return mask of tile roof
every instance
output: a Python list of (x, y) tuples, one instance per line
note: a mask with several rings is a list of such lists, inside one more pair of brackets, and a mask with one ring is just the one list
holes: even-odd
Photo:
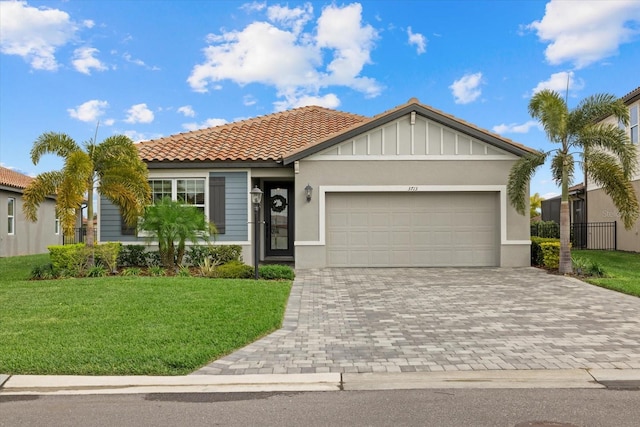
[(205, 129), (182, 133), (137, 144), (141, 158), (146, 162), (163, 161), (277, 161), (289, 152), (316, 142), (369, 119), (363, 116), (332, 110), (317, 106), (308, 106)]
[(535, 152), (532, 149), (419, 102), (416, 98), (412, 98), (406, 103), (398, 106), (372, 117), (368, 117), (329, 109), (317, 106), (309, 106), (263, 116), (215, 127), (177, 134), (137, 144), (141, 159), (147, 162), (164, 162), (245, 161), (278, 161), (322, 144), (348, 132), (382, 120), (396, 112), (415, 106), (423, 109), (436, 116), (444, 117), (458, 124), (526, 152)]
[(22, 189), (26, 188), (33, 180), (33, 178), (10, 169), (0, 166), (0, 185)]

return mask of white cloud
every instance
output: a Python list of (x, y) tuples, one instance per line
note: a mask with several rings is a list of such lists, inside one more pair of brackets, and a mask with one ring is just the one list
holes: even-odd
[(192, 107), (193, 106), (187, 105), (185, 106), (183, 106), (179, 107), (177, 111), (180, 113), (181, 113), (186, 117), (195, 117), (195, 112)]
[(90, 100), (78, 106), (74, 109), (66, 109), (71, 117), (84, 122), (94, 122), (98, 120), (105, 112), (109, 105), (107, 101), (95, 100)]
[(140, 103), (132, 106), (127, 112), (127, 117), (124, 122), (131, 123), (151, 123), (154, 119), (154, 113), (148, 108), (146, 103)]
[(494, 126), (492, 129), (495, 133), (502, 134), (500, 135), (511, 133), (528, 133), (531, 128), (535, 127), (539, 127), (539, 123), (536, 121), (528, 121), (522, 124), (511, 123), (513, 124), (502, 124)]
[(267, 12), (268, 19), (275, 24), (280, 24), (282, 27), (291, 29), (295, 35), (299, 35), (303, 28), (313, 17), (313, 6), (309, 3), (305, 3), (303, 7), (293, 8), (294, 9), (278, 5), (268, 7)]
[(408, 37), (408, 41), (410, 45), (416, 45), (416, 50), (418, 54), (422, 54), (426, 52), (426, 48), (427, 40), (423, 34), (417, 33), (413, 33), (411, 27), (408, 27), (407, 31)]
[(99, 59), (94, 56), (99, 53), (98, 49), (90, 47), (82, 47), (74, 50), (74, 54), (73, 58), (72, 63), (75, 69), (79, 72), (89, 75), (91, 74), (91, 69), (94, 69), (98, 71), (103, 71), (108, 69)]
[[(364, 65), (371, 63), (370, 54), (378, 34), (372, 26), (362, 23), (362, 8), (358, 3), (340, 7), (333, 5), (325, 7), (318, 19), (315, 33), (303, 31), (306, 25), (311, 26), (313, 8), (306, 3), (304, 7), (292, 8), (272, 5), (267, 11), (270, 22), (253, 22), (240, 31), (225, 31), (207, 36), (208, 46), (203, 49), (205, 61), (195, 65), (187, 81), (194, 91), (205, 93), (220, 86), (219, 82), (228, 80), (242, 86), (253, 83), (268, 85), (276, 89), (276, 94), (285, 104), (294, 105), (303, 97), (315, 97), (322, 100), (321, 90), (333, 85), (348, 87), (361, 92), (370, 97), (377, 96), (383, 89), (376, 80), (361, 75)], [(332, 59), (325, 65), (323, 60), (325, 56)]]
[(186, 123), (182, 125), (184, 129), (191, 131), (213, 127), (223, 125), (229, 123), (224, 119), (214, 118), (210, 118), (199, 124), (194, 122)]
[(333, 93), (322, 96), (300, 95), (289, 98), (282, 101), (278, 101), (274, 103), (275, 109), (277, 111), (283, 111), (291, 108), (295, 108), (313, 105), (334, 109), (340, 105), (340, 99), (334, 94)]
[(468, 104), (478, 99), (481, 94), (480, 86), (483, 82), (482, 77), (482, 72), (471, 74), (467, 74), (455, 81), (449, 87), (452, 91), (454, 98), (456, 104)]
[(257, 100), (251, 95), (245, 95), (243, 98), (243, 105), (247, 106), (251, 106), (256, 104), (257, 102)]
[(573, 70), (569, 72), (560, 72), (552, 74), (548, 80), (539, 83), (532, 91), (532, 95), (533, 95), (545, 89), (552, 90), (564, 95), (567, 90), (567, 78), (569, 81), (569, 90), (577, 91), (583, 89), (585, 85), (584, 81), (581, 79), (576, 79)]
[(640, 32), (640, 2), (635, 0), (595, 1), (583, 1), (579, 2), (552, 0), (546, 5), (544, 17), (539, 21), (535, 21), (528, 25), (529, 29), (535, 30), (540, 40), (549, 43), (545, 51), (545, 55), (548, 62), (553, 65), (561, 64), (567, 62), (573, 63), (576, 68), (582, 68), (592, 63), (616, 54), (620, 45), (632, 41)]
[(241, 5), (240, 9), (244, 10), (247, 12), (261, 11), (265, 9), (266, 7), (266, 2), (262, 2), (254, 1), (255, 2), (247, 3)]
[(106, 126), (113, 126), (115, 122), (115, 120), (111, 118), (110, 119), (106, 119), (102, 121), (101, 120), (101, 124), (105, 125)]
[(0, 1), (0, 8), (0, 51), (4, 54), (20, 56), (28, 62), (32, 68), (40, 70), (54, 71), (58, 69), (59, 65), (55, 57), (55, 50), (72, 40), (78, 29), (78, 25), (72, 21), (66, 12), (55, 9), (30, 7), (25, 1)]
[(83, 26), (90, 29), (94, 27), (95, 26), (95, 22), (92, 20), (87, 19), (89, 20), (83, 20)]
[(156, 71), (160, 70), (160, 68), (156, 66), (150, 66), (148, 65), (143, 61), (139, 59), (135, 58), (133, 58), (131, 54), (127, 53), (123, 53), (123, 57), (126, 61), (139, 66), (144, 67), (151, 70)]
[(122, 132), (119, 132), (130, 138), (134, 143), (138, 143), (144, 141), (161, 138), (164, 135), (158, 134), (147, 134), (143, 133), (133, 130), (126, 130)]

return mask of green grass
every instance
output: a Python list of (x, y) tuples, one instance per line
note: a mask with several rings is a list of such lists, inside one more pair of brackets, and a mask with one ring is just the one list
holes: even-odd
[(220, 280), (184, 277), (112, 277), (39, 281), (25, 280), (33, 266), (48, 262), (48, 255), (0, 258), (0, 373), (7, 374), (132, 375), (178, 375), (190, 373), (212, 361), (248, 344), (280, 327), (292, 282), (241, 280)]
[(589, 283), (628, 294), (640, 297), (640, 253), (613, 251), (579, 250), (572, 250), (572, 257), (578, 257), (590, 260), (599, 264), (604, 270), (607, 277), (601, 278), (589, 278), (583, 279)]

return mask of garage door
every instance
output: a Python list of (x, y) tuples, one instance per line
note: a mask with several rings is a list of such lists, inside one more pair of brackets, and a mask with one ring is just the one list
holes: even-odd
[(360, 266), (384, 267), (498, 266), (498, 254), (499, 232), (498, 193), (329, 193), (326, 198), (327, 260), (329, 266), (337, 267)]

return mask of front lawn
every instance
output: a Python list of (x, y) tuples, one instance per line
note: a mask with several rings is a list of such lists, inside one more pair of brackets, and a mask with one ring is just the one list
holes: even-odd
[(640, 253), (613, 251), (583, 250), (572, 250), (572, 258), (578, 257), (591, 260), (603, 268), (607, 277), (601, 278), (585, 278), (584, 280), (590, 283), (610, 289), (640, 297)]
[(26, 280), (32, 266), (47, 262), (48, 254), (0, 259), (0, 373), (7, 374), (132, 375), (179, 375), (189, 373), (264, 336), (280, 327), (292, 282), (215, 279), (188, 277), (112, 277), (35, 281)]

